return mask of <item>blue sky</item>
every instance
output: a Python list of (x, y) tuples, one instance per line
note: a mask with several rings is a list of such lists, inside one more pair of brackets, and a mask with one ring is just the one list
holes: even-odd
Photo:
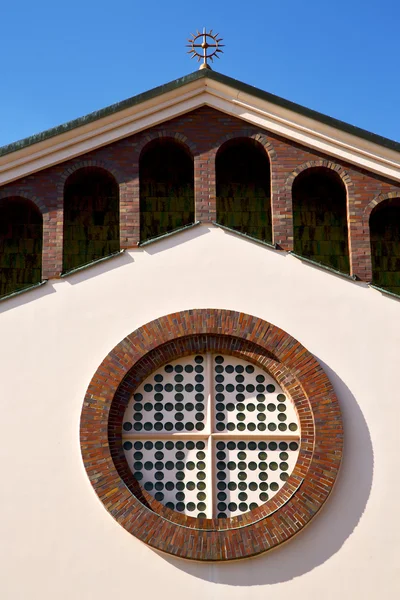
[(399, 102), (400, 98), (400, 2), (396, 0), (338, 0), (328, 3), (321, 0), (238, 0), (211, 2), (172, 0), (139, 1), (135, 0), (71, 0), (59, 3), (47, 0), (10, 0), (1, 7), (0, 107), (1, 111), (0, 146), (9, 143), (101, 108), (197, 70), (198, 64), (186, 54), (186, 40), (192, 31), (206, 27), (220, 32), (226, 46), (220, 61), (214, 64), (215, 70), (308, 107), (400, 142)]

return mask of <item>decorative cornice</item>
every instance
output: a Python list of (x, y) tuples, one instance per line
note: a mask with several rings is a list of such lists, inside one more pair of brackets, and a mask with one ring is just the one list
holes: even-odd
[(7, 183), (109, 144), (206, 105), (300, 144), (396, 181), (400, 181), (400, 144), (340, 122), (213, 72), (204, 74), (198, 73), (146, 93), (40, 135), (0, 149), (0, 185)]

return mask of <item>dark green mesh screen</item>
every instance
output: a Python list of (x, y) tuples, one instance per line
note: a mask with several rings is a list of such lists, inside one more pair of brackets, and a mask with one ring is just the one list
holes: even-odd
[(64, 197), (64, 245), (63, 268), (66, 271), (107, 256), (119, 250), (119, 188), (112, 176), (102, 169), (92, 168), (84, 168), (75, 173), (66, 181)]
[(0, 297), (41, 282), (42, 242), (42, 217), (39, 210), (29, 201), (18, 197), (4, 199), (0, 201)]
[(272, 242), (271, 216), (270, 179), (270, 170), (269, 159), (260, 144), (250, 139), (237, 139), (226, 143), (219, 151), (216, 158), (217, 198), (217, 222), (231, 228), (263, 241)]
[(142, 242), (193, 223), (195, 218), (194, 207), (194, 169), (193, 160), (181, 145), (170, 140), (157, 140), (145, 149), (140, 159), (140, 200), (141, 238)]
[(388, 200), (376, 207), (370, 218), (371, 251), (373, 274), (373, 283), (394, 293), (400, 294), (400, 198)]
[(329, 169), (319, 168), (311, 168), (299, 175), (294, 181), (292, 194), (293, 204), (294, 247), (295, 253), (308, 258), (345, 273), (349, 273), (349, 258), (346, 201), (346, 189), (339, 176)]

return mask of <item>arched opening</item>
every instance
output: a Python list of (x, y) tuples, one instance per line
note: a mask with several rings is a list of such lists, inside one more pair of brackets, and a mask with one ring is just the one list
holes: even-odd
[(263, 241), (272, 242), (270, 165), (268, 156), (260, 143), (250, 138), (237, 138), (227, 142), (219, 149), (216, 158), (217, 223)]
[(375, 208), (371, 214), (370, 221), (371, 257), (372, 261), (373, 283), (378, 286), (400, 295), (400, 198), (393, 198), (380, 203)]
[(293, 208), (294, 252), (300, 255), (342, 272), (349, 273), (349, 258), (346, 198), (346, 188), (339, 175), (333, 170), (322, 167), (306, 169), (294, 180), (292, 192)]
[(114, 178), (104, 169), (93, 167), (79, 169), (66, 180), (64, 191), (64, 241), (63, 270), (67, 271), (89, 263), (117, 252), (120, 248), (119, 239), (119, 187)]
[(42, 216), (38, 208), (30, 201), (21, 197), (11, 197), (0, 200), (0, 297), (23, 289), (41, 281), (42, 263), (42, 245), (43, 229)]
[(156, 237), (193, 223), (195, 218), (194, 203), (194, 167), (193, 158), (184, 146), (171, 139), (166, 138), (154, 140), (147, 145), (140, 157), (140, 238), (142, 242)]

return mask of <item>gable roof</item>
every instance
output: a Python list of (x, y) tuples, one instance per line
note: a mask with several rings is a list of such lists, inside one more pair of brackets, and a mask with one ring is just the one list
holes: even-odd
[(384, 176), (400, 181), (400, 143), (343, 122), (274, 95), (216, 72), (208, 70), (199, 70), (184, 77), (66, 123), (0, 148), (0, 185), (98, 148), (205, 105), (209, 106), (275, 133)]

